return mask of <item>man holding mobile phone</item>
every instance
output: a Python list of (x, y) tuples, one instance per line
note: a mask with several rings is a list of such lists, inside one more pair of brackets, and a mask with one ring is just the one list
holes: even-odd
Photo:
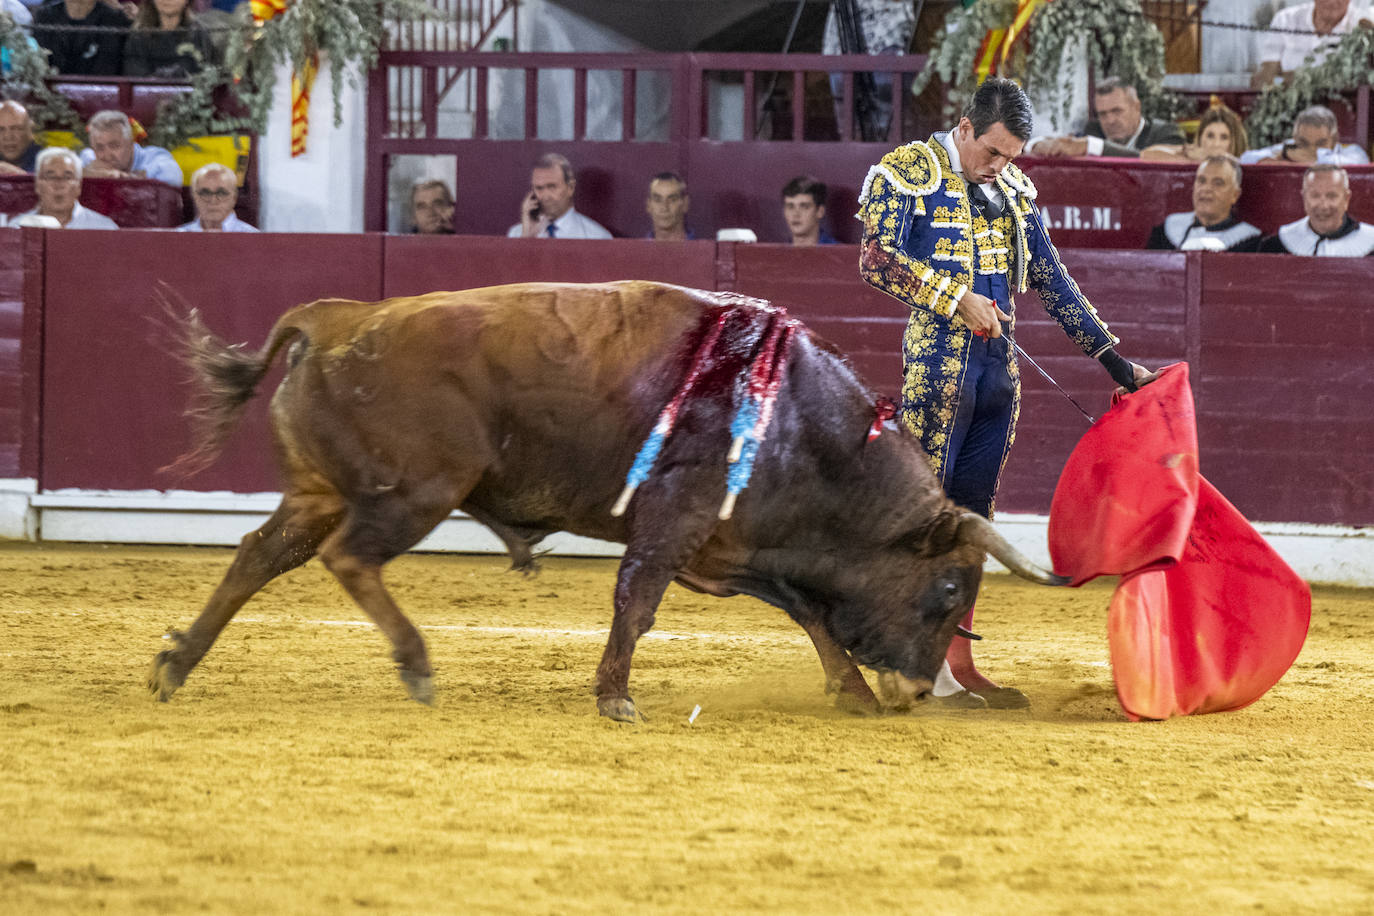
[(613, 236), (601, 225), (576, 211), (573, 206), (576, 181), (572, 167), (567, 157), (554, 153), (546, 153), (537, 160), (532, 169), (530, 190), (521, 202), (520, 221), (508, 229), (507, 238), (546, 238), (609, 239)]

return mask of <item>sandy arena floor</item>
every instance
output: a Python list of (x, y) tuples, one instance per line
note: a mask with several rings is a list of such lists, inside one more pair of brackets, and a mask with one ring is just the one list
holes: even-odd
[(810, 642), (781, 612), (747, 599), (713, 600), (673, 586), (635, 660), (631, 691), (651, 721), (629, 727), (598, 718), (589, 687), (608, 623), (613, 561), (549, 560), (537, 579), (506, 573), (502, 558), (411, 556), (392, 564), (389, 584), (428, 638), (440, 696), (432, 709), (407, 701), (382, 638), (317, 562), (279, 580), (245, 608), (170, 705), (151, 701), (142, 682), (165, 629), (188, 625), (230, 561), (229, 550), (0, 545), (0, 912), (396, 912), (620, 913), (624, 912), (1087, 913), (1374, 913), (1374, 591), (1315, 590), (1312, 633), (1292, 672), (1266, 697), (1242, 712), (1136, 725), (1115, 704), (1104, 633), (1110, 585), (1060, 592), (997, 577), (985, 583), (978, 623), (982, 668), (1032, 695), (1032, 710), (855, 718), (831, 709)]

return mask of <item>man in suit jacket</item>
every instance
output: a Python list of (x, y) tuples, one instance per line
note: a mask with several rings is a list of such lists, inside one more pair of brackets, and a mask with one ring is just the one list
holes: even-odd
[(1138, 158), (1142, 149), (1155, 144), (1184, 144), (1185, 137), (1175, 122), (1143, 118), (1137, 90), (1115, 76), (1098, 82), (1095, 89), (1094, 108), (1097, 118), (1087, 124), (1084, 136), (1035, 138), (1028, 145), (1029, 155), (1049, 157), (1087, 156), (1108, 156)]

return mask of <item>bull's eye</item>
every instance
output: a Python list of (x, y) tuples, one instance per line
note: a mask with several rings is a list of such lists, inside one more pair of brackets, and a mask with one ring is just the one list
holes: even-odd
[(952, 581), (947, 581), (944, 585), (944, 589), (946, 594), (951, 597), (957, 594), (959, 590), (958, 584)]

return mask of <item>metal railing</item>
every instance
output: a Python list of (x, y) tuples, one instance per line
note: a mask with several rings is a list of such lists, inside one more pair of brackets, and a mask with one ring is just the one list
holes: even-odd
[[(878, 125), (883, 139), (915, 135), (918, 117), (909, 101), (910, 78), (925, 68), (925, 56), (892, 57), (802, 54), (598, 54), (393, 51), (383, 53), (369, 85), (370, 104), (387, 118), (370, 126), (370, 135), (382, 140), (494, 139), (490, 129), (497, 104), (526, 140), (540, 136), (541, 74), (567, 73), (572, 81), (552, 89), (555, 104), (571, 112), (572, 134), (549, 139), (587, 140), (589, 75), (610, 74), (619, 82), (621, 122), (615, 141), (635, 140), (640, 132), (633, 114), (646, 102), (640, 94), (641, 73), (666, 74), (670, 88), (658, 98), (670, 112), (673, 138), (704, 137), (710, 124), (721, 124), (710, 91), (712, 85), (737, 85), (744, 100), (737, 123), (724, 125), (723, 133), (728, 139), (847, 141), (860, 136), (855, 97), (856, 74), (872, 74), (880, 88), (885, 87), (893, 118)], [(460, 133), (444, 137), (439, 126), (441, 109), (458, 72), (471, 74), (474, 93), (471, 124)], [(498, 74), (511, 92), (494, 93), (494, 74)], [(830, 121), (831, 131), (818, 129), (815, 122)], [(760, 127), (766, 119), (770, 126), (765, 136)]]

